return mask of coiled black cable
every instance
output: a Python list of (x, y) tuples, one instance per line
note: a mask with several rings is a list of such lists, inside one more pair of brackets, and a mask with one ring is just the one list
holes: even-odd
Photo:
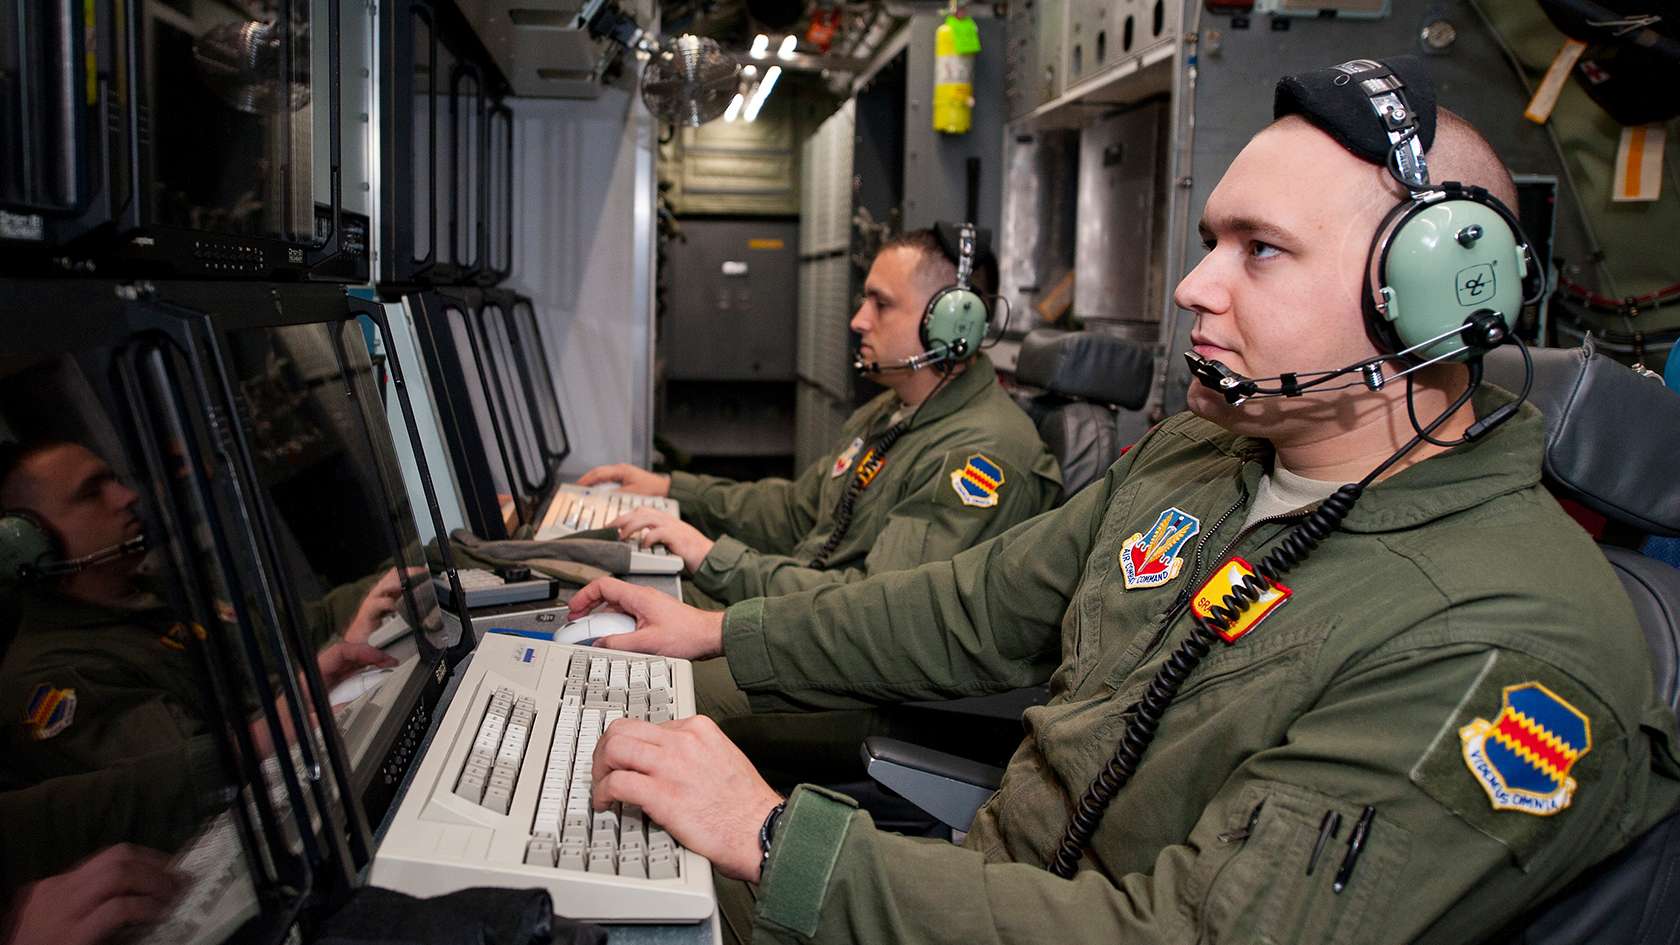
[(1154, 737), (1160, 721), (1185, 682), (1226, 630), (1290, 570), (1301, 563), (1323, 539), (1338, 527), (1363, 492), (1365, 483), (1342, 485), (1255, 566), (1256, 573), (1243, 577), (1206, 618), (1192, 612), (1195, 628), (1166, 660), (1141, 698), (1126, 710), (1127, 720), (1117, 750), (1081, 796), (1048, 869), (1061, 878), (1073, 877), (1083, 850), (1094, 833), (1108, 805), (1132, 777)]
[(890, 427), (874, 440), (864, 454), (834, 509), (835, 524), (828, 538), (808, 565), (813, 569), (825, 568), (827, 557), (835, 551), (850, 529), (857, 500), (883, 464), (887, 452), (908, 428), (914, 418), (914, 414)]
[[(1126, 710), (1127, 721), (1114, 754), (1083, 792), (1048, 868), (1057, 877), (1072, 879), (1084, 849), (1098, 826), (1104, 811), (1134, 775), (1164, 715), (1181, 688), (1225, 631), (1286, 573), (1306, 560), (1319, 543), (1340, 525), (1366, 489), (1411, 450), (1431, 439), (1431, 435), (1473, 397), (1482, 382), (1479, 357), (1467, 388), (1445, 410), (1357, 483), (1342, 485), (1255, 566), (1255, 573), (1242, 578), (1205, 619), (1191, 610), (1194, 627), (1190, 635), (1170, 655), (1139, 700)], [(1532, 365), (1524, 360), (1529, 374), (1522, 391), (1525, 398), (1532, 381)]]

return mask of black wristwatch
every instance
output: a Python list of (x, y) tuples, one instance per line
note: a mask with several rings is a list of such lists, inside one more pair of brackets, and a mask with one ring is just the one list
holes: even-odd
[(762, 856), (761, 863), (761, 873), (769, 858), (776, 825), (779, 818), (786, 808), (786, 801), (782, 801), (770, 810), (761, 826), (759, 833), (759, 842)]

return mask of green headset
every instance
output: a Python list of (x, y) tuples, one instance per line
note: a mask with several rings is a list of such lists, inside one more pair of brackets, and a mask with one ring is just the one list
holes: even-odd
[[(953, 227), (947, 223), (937, 224), (933, 231), (943, 253), (956, 264), (956, 281), (938, 290), (932, 295), (924, 308), (918, 331), (922, 351), (893, 364), (864, 361), (860, 354), (853, 359), (853, 369), (865, 376), (886, 371), (919, 370), (928, 366), (962, 360), (979, 351), (989, 329), (990, 308), (984, 297), (972, 284), (979, 232), (970, 221)], [(956, 229), (954, 253), (945, 232), (947, 228)]]
[(36, 513), (23, 509), (0, 510), (0, 587), (33, 582), (61, 572), (65, 564), (61, 544), (53, 530)]
[[(63, 541), (57, 531), (37, 512), (24, 508), (0, 509), (0, 589), (29, 584), (76, 573), (104, 563), (146, 551), (150, 542), (144, 534), (75, 558), (67, 558)], [(0, 442), (0, 477), (16, 467), (23, 449), (13, 442)]]
[[(1220, 393), (1233, 406), (1261, 397), (1290, 397), (1342, 389), (1326, 385), (1353, 373), (1373, 392), (1432, 363), (1470, 362), (1474, 385), (1480, 383), (1480, 354), (1515, 337), (1512, 331), (1522, 307), (1544, 291), (1544, 275), (1514, 213), (1485, 189), (1456, 182), (1430, 183), (1419, 119), (1406, 97), (1404, 79), (1386, 64), (1362, 58), (1331, 67), (1333, 88), (1353, 86), (1380, 124), (1384, 168), (1407, 190), (1407, 197), (1387, 213), (1373, 236), (1362, 278), (1361, 302), (1367, 331), (1381, 355), (1341, 368), (1249, 378), (1192, 351), (1184, 353), (1194, 379)], [(1313, 122), (1363, 157), (1378, 160), (1382, 149), (1361, 137), (1356, 146), (1348, 143), (1348, 127), (1327, 128), (1317, 119)], [(1506, 404), (1472, 426), (1465, 436), (1475, 439), (1514, 414), (1517, 404)], [(1343, 109), (1347, 100), (1338, 99), (1333, 122), (1365, 124)], [(1388, 375), (1383, 365), (1399, 362), (1403, 370)]]
[(973, 222), (963, 222), (958, 227), (955, 282), (937, 291), (927, 302), (920, 325), (919, 334), (924, 356), (934, 355), (914, 367), (963, 359), (978, 351), (989, 327), (990, 315), (989, 306), (972, 284), (976, 253), (977, 232)]
[(1362, 298), (1369, 333), (1379, 349), (1415, 364), (1465, 360), (1486, 348), (1460, 337), (1468, 320), (1497, 313), (1508, 331), (1515, 327), (1522, 306), (1543, 291), (1544, 275), (1513, 212), (1483, 188), (1452, 182), (1431, 184), (1416, 114), (1405, 97), (1403, 80), (1387, 66), (1371, 60), (1355, 60), (1336, 66), (1338, 84), (1356, 84), (1385, 129), (1391, 144), (1386, 168), (1407, 190), (1409, 196), (1387, 214), (1375, 234), (1368, 256)]

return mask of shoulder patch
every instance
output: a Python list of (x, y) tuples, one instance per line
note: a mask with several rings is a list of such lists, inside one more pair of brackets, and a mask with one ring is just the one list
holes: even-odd
[(66, 730), (73, 721), (76, 704), (76, 695), (73, 689), (56, 687), (43, 682), (35, 688), (27, 704), (24, 715), (24, 723), (36, 740), (50, 739)]
[(1000, 491), (1006, 479), (1002, 466), (980, 452), (969, 455), (963, 466), (952, 471), (949, 478), (953, 490), (963, 505), (980, 508), (992, 508), (998, 504)]
[(1409, 772), (1409, 779), (1425, 793), (1474, 828), (1508, 848), (1524, 870), (1572, 820), (1564, 811), (1584, 805), (1598, 811), (1620, 802), (1621, 792), (1615, 782), (1606, 783), (1606, 766), (1616, 764), (1614, 747), (1624, 736), (1598, 696), (1552, 664), (1520, 652), (1494, 649), (1481, 658), (1477, 673)]
[(1591, 723), (1587, 716), (1539, 682), (1529, 681), (1504, 687), (1498, 713), (1491, 722), (1479, 717), (1458, 730), (1464, 763), (1483, 788), (1495, 810), (1520, 811), (1531, 815), (1550, 816), (1568, 807), (1578, 784), (1569, 774), (1573, 766), (1592, 749)]

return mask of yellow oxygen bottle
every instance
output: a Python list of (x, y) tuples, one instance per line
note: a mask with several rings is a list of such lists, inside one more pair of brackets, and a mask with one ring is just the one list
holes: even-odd
[(936, 55), (933, 106), (933, 129), (939, 132), (953, 134), (967, 133), (971, 129), (974, 100), (972, 81), (975, 57), (980, 49), (978, 29), (973, 19), (966, 16), (958, 16), (953, 12), (937, 30), (935, 37)]

